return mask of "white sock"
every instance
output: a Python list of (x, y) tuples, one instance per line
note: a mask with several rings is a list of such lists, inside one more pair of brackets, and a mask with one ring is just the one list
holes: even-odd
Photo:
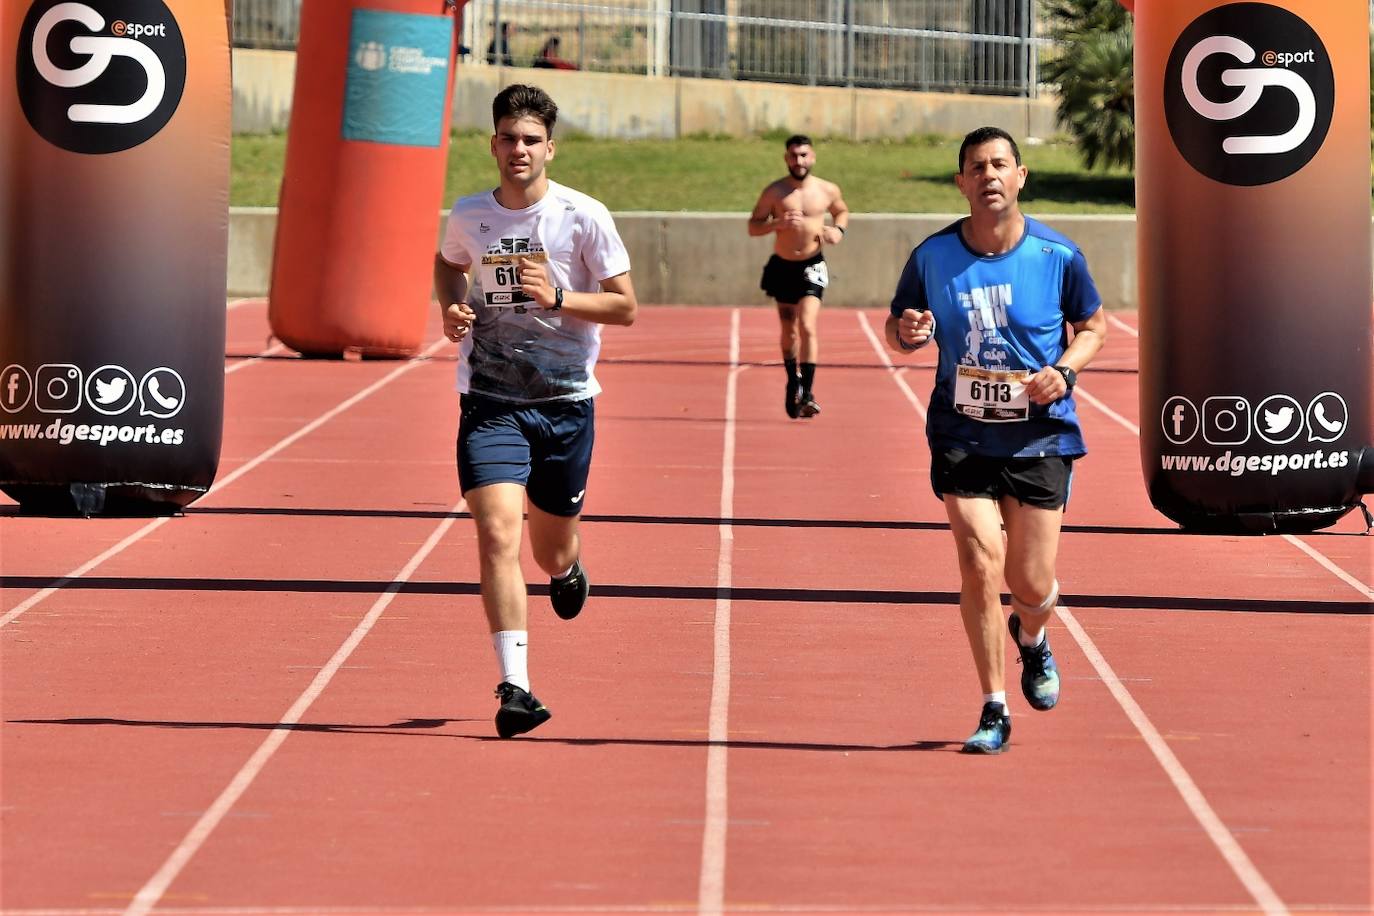
[(1045, 635), (1043, 626), (1032, 634), (1028, 627), (1023, 623), (1017, 641), (1021, 647), (1033, 648), (1039, 646), (1044, 639)]
[(1043, 640), (1045, 635), (1043, 622), (1034, 632), (1029, 628), (1028, 615), (1032, 615), (1041, 619), (1047, 612), (1052, 611), (1057, 604), (1060, 595), (1059, 584), (1055, 579), (1049, 595), (1037, 606), (1033, 607), (1021, 602), (1013, 596), (1011, 600), (1013, 610), (1017, 611), (1021, 622), (1021, 629), (1017, 640), (1020, 645), (1026, 647), (1037, 647)]
[(984, 703), (995, 703), (1000, 704), (1006, 710), (1006, 691), (998, 691), (984, 694)]
[(562, 573), (551, 577), (556, 580), (562, 580), (567, 578), (573, 571), (576, 565), (576, 559), (573, 564), (568, 567), (569, 568)]
[(529, 692), (530, 686), (527, 665), (528, 632), (524, 630), (507, 630), (493, 633), (492, 638), (502, 673), (503, 682), (510, 683)]

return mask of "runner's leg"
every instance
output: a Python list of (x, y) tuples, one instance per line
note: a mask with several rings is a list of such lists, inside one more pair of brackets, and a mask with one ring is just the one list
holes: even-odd
[(477, 529), (480, 570), (480, 588), (483, 605), (491, 632), (527, 629), (526, 587), (519, 559), (526, 488), (514, 483), (496, 483), (471, 489), (465, 495)]
[(1054, 591), (1056, 583), (1055, 569), (1064, 508), (1045, 509), (1023, 504), (1011, 497), (1002, 497), (1001, 508), (1007, 531), (1007, 542), (1005, 575), (1009, 591), (1018, 604), (1017, 610), (1023, 631), (1029, 636), (1037, 636), (1053, 613), (1053, 607), (1043, 609), (1039, 607)]
[(953, 533), (961, 576), (960, 612), (983, 693), (992, 694), (1005, 690), (1004, 625), (1000, 596), (1006, 557), (998, 504), (991, 499), (944, 494), (943, 500)]

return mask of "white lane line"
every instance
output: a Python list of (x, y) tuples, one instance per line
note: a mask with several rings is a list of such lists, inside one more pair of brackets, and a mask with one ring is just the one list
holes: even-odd
[(228, 375), (247, 367), (261, 362), (265, 359), (287, 351), (285, 345), (278, 343), (266, 350), (254, 356), (243, 360), (225, 369), (225, 374)]
[[(1306, 542), (1292, 535), (1282, 534), (1281, 538), (1299, 549), (1321, 566), (1369, 600), (1374, 600), (1374, 588), (1342, 569), (1339, 565)], [(1138, 437), (1141, 433), (1138, 426), (1114, 411), (1101, 401), (1080, 387), (1075, 388), (1075, 394), (1082, 397), (1090, 404)]]
[[(1225, 828), (1190, 779), (1188, 783), (1196, 794), (1202, 808), (1196, 807), (1173, 774), (1160, 751), (1151, 743), (1151, 748), (1157, 758), (1188, 803), (1190, 808), (1231, 865), (1233, 870), (1262, 907), (1269, 913), (1286, 913), (1287, 909), (1264, 880), (1230, 833)], [(1325, 569), (1350, 586), (1367, 599), (1374, 600), (1374, 589), (1345, 571), (1340, 566), (1310, 545), (1295, 536), (1284, 534), (1281, 538), (1298, 548)], [(1139, 428), (1122, 417), (1095, 398), (1088, 396), (1087, 401), (1138, 437), (1140, 433)], [(1187, 779), (1187, 774), (1177, 762), (1163, 740), (1159, 738), (1159, 745), (1174, 763), (1183, 777)], [(1224, 847), (1215, 834), (1216, 829), (1222, 831), (1232, 848)], [(1084, 632), (1082, 639), (1075, 637), (1086, 652), (1088, 646), (1083, 642), (1088, 638)], [(1063, 608), (1059, 608), (1061, 618), (1066, 614)], [(1141, 719), (1147, 723), (1144, 713), (1140, 712)], [(1134, 330), (1127, 327), (1128, 332), (1134, 334)], [(1129, 698), (1122, 686), (1121, 691)]]
[(1307, 543), (1292, 535), (1284, 534), (1282, 538), (1300, 549), (1321, 566), (1349, 585), (1367, 599), (1374, 601), (1374, 588), (1349, 574), (1333, 561)]
[(1199, 788), (1085, 631), (1070, 611), (1061, 605), (1055, 610), (1113, 696), (1142, 737), (1191, 812), (1237, 877), (1266, 914), (1288, 914), (1288, 909), (1260, 873), (1207, 801)]
[(102, 564), (168, 522), (171, 517), (161, 517), (140, 528), (100, 554), (60, 578), (52, 585), (41, 589), (0, 617), (0, 628), (5, 627), (35, 606), (58, 592), (64, 587)]
[(734, 309), (731, 316), (730, 368), (727, 380), (720, 503), (719, 547), (713, 637), (713, 672), (709, 716), (705, 811), (697, 912), (712, 915), (723, 913), (728, 819), (727, 779), (728, 725), (731, 672), (731, 599), (733, 552), (733, 505), (734, 499), (738, 376), (748, 368), (739, 365), (740, 337), (740, 310)]
[(1139, 427), (1134, 423), (1112, 409), (1080, 385), (1075, 387), (1074, 393), (1076, 398), (1081, 398), (1118, 423), (1138, 437), (1140, 433)]
[(1139, 334), (1138, 329), (1126, 323), (1108, 312), (1107, 319), (1110, 324), (1132, 337), (1138, 338)]
[(161, 867), (136, 895), (124, 912), (125, 916), (144, 916), (156, 906), (170, 886), (239, 799), (248, 789), (311, 706), (322, 694), (334, 676), (377, 622), (398, 592), (435, 548), (463, 510), (466, 502), (459, 500), (407, 563), (304, 691), (282, 717), (266, 738), (211, 805), (191, 828)]
[[(1067, 608), (1058, 605), (1057, 612), (1116, 700), (1144, 740), (1186, 804), (1238, 879), (1265, 912), (1274, 916), (1288, 913), (1287, 909), (1245, 854), (1234, 837), (1219, 819), (1191, 778), (1097, 648)], [(1138, 428), (1079, 387), (1075, 390), (1096, 407), (1138, 435)]]
[[(417, 359), (409, 361), (292, 434), (281, 440), (212, 485), (204, 496), (219, 492), (255, 468), (319, 427), (417, 366), (423, 360), (448, 343), (445, 338), (428, 347)], [(170, 521), (170, 517), (162, 517), (142, 527), (96, 557), (68, 573), (49, 586), (34, 594), (0, 617), (0, 630), (41, 602), (55, 594), (64, 587), (99, 566)]]
[(856, 316), (860, 327), (867, 337), (884, 366), (893, 371), (892, 376), (902, 393), (918, 414), (924, 423), (926, 416), (926, 409), (919, 397), (911, 388), (904, 378), (909, 367), (904, 366), (900, 368), (896, 368), (880, 339), (872, 327), (866, 315), (861, 311), (857, 311)]
[[(1160, 916), (1165, 913), (1192, 916), (1230, 914), (1254, 916), (1254, 905), (1208, 904), (1205, 908), (1194, 905), (1159, 903), (1146, 905), (1080, 904), (1061, 904), (1018, 907), (1017, 912), (1047, 916), (1078, 914), (1082, 916)], [(819, 914), (891, 916), (894, 912), (909, 914), (923, 913), (944, 916), (965, 916), (969, 911), (967, 905), (955, 905), (909, 900), (885, 904), (824, 904), (820, 903), (778, 904), (750, 903), (746, 911), (751, 914)], [(331, 905), (308, 906), (162, 906), (156, 911), (163, 916), (317, 916), (326, 912), (335, 916), (378, 916), (378, 907)], [(519, 913), (560, 914), (682, 914), (694, 912), (694, 905), (687, 903), (645, 903), (594, 905), (560, 904), (520, 905)], [(3, 909), (4, 916), (117, 916), (123, 911), (115, 907)], [(453, 916), (453, 906), (386, 906), (387, 916)], [(1303, 913), (1349, 916), (1351, 907), (1335, 904), (1302, 904)], [(464, 914), (498, 914), (510, 916), (513, 908), (497, 904), (478, 905), (463, 903)]]
[[(54, 585), (45, 588), (0, 617), (0, 629), (5, 626), (32, 607), (53, 594), (65, 585), (103, 563), (167, 522), (170, 518), (164, 517), (153, 521), (130, 535), (95, 558), (58, 580)], [(224, 369), (226, 376), (246, 366), (260, 361), (265, 357), (285, 349), (279, 344), (259, 355)]]

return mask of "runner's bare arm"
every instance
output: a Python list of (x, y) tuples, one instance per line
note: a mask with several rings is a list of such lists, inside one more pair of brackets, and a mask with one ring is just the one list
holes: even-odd
[[(1099, 352), (1105, 341), (1107, 329), (1107, 321), (1104, 307), (1099, 307), (1096, 312), (1081, 322), (1073, 323), (1074, 337), (1070, 344), (1056, 364), (1068, 367), (1076, 373), (1081, 372)], [(1065, 396), (1069, 391), (1062, 375), (1051, 367), (1044, 367), (1028, 380), (1026, 388), (1030, 399), (1036, 404), (1048, 404)]]
[(520, 264), (521, 291), (532, 298), (536, 304), (546, 309), (557, 307), (564, 313), (584, 320), (602, 324), (628, 326), (633, 323), (637, 312), (637, 302), (629, 272), (601, 280), (599, 292), (577, 292), (565, 289), (560, 290), (551, 283), (543, 264), (522, 257)]
[(1058, 363), (1067, 366), (1078, 372), (1083, 370), (1099, 352), (1105, 342), (1108, 326), (1105, 307), (1100, 307), (1086, 319), (1071, 325), (1074, 331), (1074, 338)]
[(846, 234), (850, 211), (843, 199), (839, 186), (832, 184), (834, 193), (829, 209), (833, 225), (824, 228), (822, 232), (822, 241), (827, 244), (838, 244)]
[(468, 288), (467, 272), (471, 266), (456, 265), (448, 261), (440, 254), (436, 254), (434, 270), (434, 288), (444, 328), (445, 336), (452, 340), (460, 340), (469, 332), (476, 315), (466, 303)]
[(774, 200), (773, 186), (769, 185), (762, 193), (750, 217), (748, 225), (748, 232), (751, 237), (769, 234), (778, 231), (782, 224), (773, 218)]
[(638, 305), (630, 274), (626, 272), (600, 281), (601, 291), (596, 293), (574, 292), (564, 292), (564, 311), (577, 317), (603, 324), (626, 326), (632, 325), (636, 317)]

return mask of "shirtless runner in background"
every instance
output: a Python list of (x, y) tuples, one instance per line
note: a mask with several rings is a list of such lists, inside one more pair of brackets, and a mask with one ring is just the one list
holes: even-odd
[[(818, 316), (822, 297), (829, 280), (822, 245), (840, 243), (846, 231), (849, 214), (838, 185), (810, 174), (815, 162), (815, 152), (809, 136), (793, 135), (785, 143), (785, 161), (789, 174), (765, 187), (751, 215), (748, 226), (751, 237), (775, 233), (774, 253), (764, 268), (760, 288), (776, 301), (781, 325), (781, 349), (787, 376), (785, 408), (789, 418), (812, 418), (821, 411), (812, 394), (818, 349)], [(825, 225), (825, 214), (830, 213), (833, 225)]]

